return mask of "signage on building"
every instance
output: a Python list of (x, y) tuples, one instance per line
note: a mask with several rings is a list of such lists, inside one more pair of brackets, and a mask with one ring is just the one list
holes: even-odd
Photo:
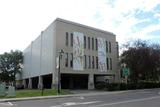
[(103, 38), (97, 38), (98, 42), (98, 67), (101, 72), (106, 72), (107, 71), (106, 60), (106, 46), (105, 39)]
[(73, 69), (76, 70), (83, 70), (83, 63), (84, 49), (84, 37), (83, 33), (78, 32), (74, 32), (73, 35)]

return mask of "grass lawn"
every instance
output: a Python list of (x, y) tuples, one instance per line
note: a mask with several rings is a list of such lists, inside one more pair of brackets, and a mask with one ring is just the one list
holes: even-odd
[[(44, 89), (43, 94), (42, 96), (42, 90), (37, 90), (39, 89), (35, 90), (16, 90), (16, 96), (14, 97), (10, 97), (10, 98), (14, 98), (29, 97), (44, 96), (58, 95), (57, 90), (53, 89)], [(72, 93), (68, 90), (61, 90), (61, 94), (59, 95), (63, 95), (70, 94)], [(1, 98), (7, 98), (9, 97), (0, 97)]]

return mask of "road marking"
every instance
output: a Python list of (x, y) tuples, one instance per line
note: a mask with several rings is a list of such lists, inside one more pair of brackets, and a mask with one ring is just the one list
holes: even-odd
[(130, 103), (144, 101), (151, 100), (155, 99), (160, 98), (160, 96), (156, 96), (154, 97), (144, 98), (140, 99), (136, 99), (124, 101), (111, 103), (98, 105), (92, 106), (88, 106), (91, 107), (99, 107), (108, 106), (121, 104)]
[(70, 106), (81, 105), (85, 105), (97, 103), (101, 102), (103, 101), (92, 101), (88, 102), (70, 102), (64, 103), (60, 105), (54, 106), (49, 106), (52, 107), (63, 107)]
[(84, 97), (82, 96), (80, 97), (78, 98), (80, 99), (84, 99)]
[(11, 106), (15, 105), (10, 102), (5, 102), (7, 103), (0, 103), (0, 105), (7, 106)]

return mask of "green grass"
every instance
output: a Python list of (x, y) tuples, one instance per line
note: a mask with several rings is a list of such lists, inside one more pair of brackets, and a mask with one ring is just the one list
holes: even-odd
[[(42, 94), (42, 90), (37, 90), (39, 89), (35, 90), (16, 90), (16, 96), (11, 98), (16, 98), (29, 97), (44, 96), (47, 96), (58, 95), (57, 90), (53, 89), (46, 89), (43, 91), (43, 95)], [(70, 94), (72, 93), (68, 90), (61, 90), (60, 96), (61, 95), (65, 95)], [(8, 97), (0, 97), (1, 98), (10, 98)]]

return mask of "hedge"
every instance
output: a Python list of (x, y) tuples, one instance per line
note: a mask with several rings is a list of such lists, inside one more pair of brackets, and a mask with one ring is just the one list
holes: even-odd
[(141, 89), (145, 89), (156, 88), (160, 88), (160, 83), (152, 82), (141, 82), (139, 83), (127, 83), (129, 84), (121, 83), (108, 83), (110, 84), (106, 83), (99, 83), (95, 84), (95, 88), (99, 90), (106, 90), (111, 91), (124, 90), (128, 90)]

